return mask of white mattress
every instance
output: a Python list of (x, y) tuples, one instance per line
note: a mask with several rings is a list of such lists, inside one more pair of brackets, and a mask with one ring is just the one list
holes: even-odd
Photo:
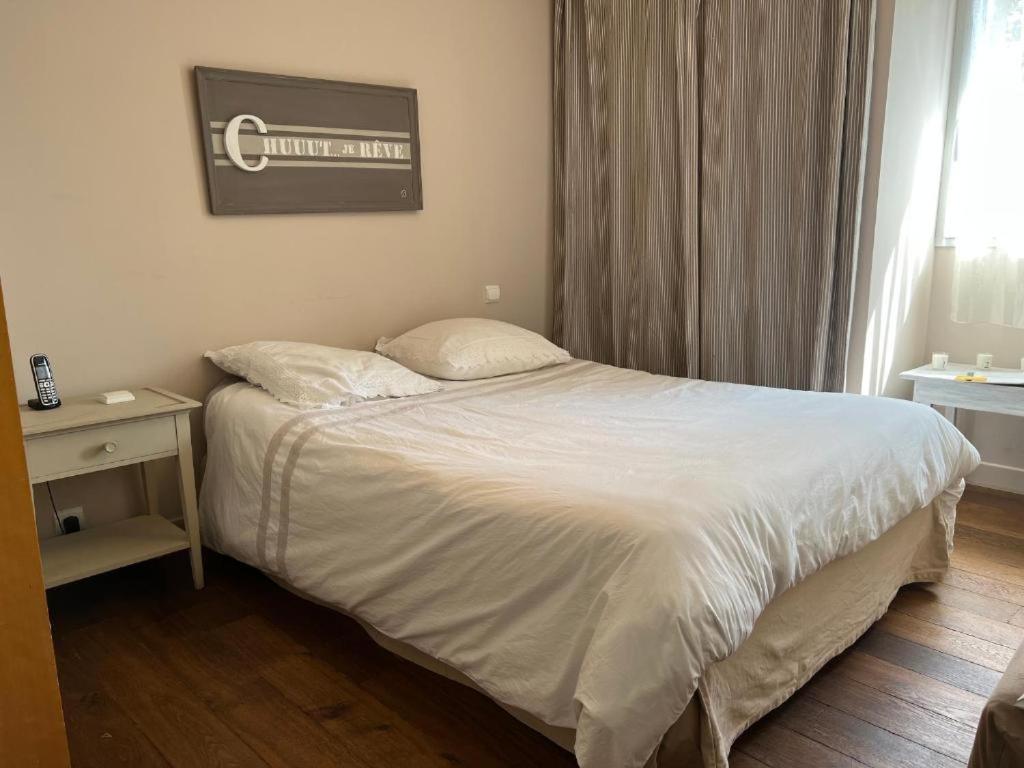
[(810, 393), (676, 379), (578, 361), (535, 372), (455, 385), (439, 393), (323, 411), (299, 411), (244, 383), (229, 385), (211, 396), (206, 412), (208, 459), (201, 500), (205, 542), (351, 614), (463, 672), (488, 694), (554, 725), (577, 729), (576, 757), (583, 768), (641, 766), (687, 705), (705, 668), (736, 650), (769, 600), (833, 560), (859, 549), (944, 492), (949, 533), (962, 478), (978, 464), (977, 452), (952, 425), (926, 406), (893, 399)]

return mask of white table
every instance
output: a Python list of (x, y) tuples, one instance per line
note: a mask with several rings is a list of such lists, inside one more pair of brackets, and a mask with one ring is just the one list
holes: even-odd
[[(901, 373), (901, 377), (914, 383), (913, 401), (940, 407), (951, 421), (955, 421), (955, 409), (962, 409), (1016, 416), (1024, 416), (1024, 370), (996, 368), (983, 370), (964, 364), (951, 363), (946, 370), (933, 370), (929, 364)], [(971, 372), (988, 377), (988, 382), (956, 382), (955, 376)]]
[[(194, 400), (151, 386), (134, 390), (135, 401), (110, 405), (101, 404), (96, 397), (67, 398), (60, 408), (40, 412), (21, 406), (22, 429), (30, 481), (34, 484), (132, 464), (142, 465), (148, 513), (116, 522), (46, 539), (40, 543), (45, 586), (49, 588), (177, 551), (189, 550), (194, 584), (198, 590), (204, 586), (189, 418), (189, 411), (202, 405)], [(176, 456), (185, 531), (158, 513), (155, 487), (146, 462)]]

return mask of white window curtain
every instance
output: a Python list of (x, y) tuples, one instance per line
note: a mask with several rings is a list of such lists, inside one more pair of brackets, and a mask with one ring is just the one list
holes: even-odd
[(972, 323), (982, 322), (1024, 328), (1024, 34), (1024, 0), (967, 0), (962, 10), (960, 35), (954, 70), (950, 128), (951, 147), (947, 159), (943, 235), (955, 248), (953, 291), (953, 321)]

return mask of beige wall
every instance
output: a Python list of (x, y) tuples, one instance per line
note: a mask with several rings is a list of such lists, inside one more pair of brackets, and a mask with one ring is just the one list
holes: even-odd
[[(551, 12), (549, 0), (374, 0), (295, 0), (285, 3), (262, 0), (105, 0), (101, 2), (0, 0), (0, 80), (4, 117), (0, 124), (4, 161), (0, 198), (0, 263), (21, 400), (33, 394), (27, 358), (36, 351), (50, 354), (62, 394), (72, 395), (152, 383), (201, 398), (219, 376), (200, 356), (207, 349), (262, 338), (295, 339), (362, 348), (428, 319), (462, 315), (493, 316), (543, 332), (549, 328), (551, 221)], [(425, 208), (422, 212), (215, 217), (208, 214), (191, 70), (194, 64), (413, 87), (418, 90)], [(500, 283), (502, 302), (484, 306), (482, 285)], [(81, 489), (66, 483), (60, 505), (72, 505)]]
[(912, 388), (898, 377), (900, 372), (921, 364), (925, 356), (929, 320), (936, 208), (938, 200), (953, 25), (954, 0), (878, 0), (876, 23), (876, 47), (865, 175), (865, 189), (847, 390), (864, 394), (909, 397)]

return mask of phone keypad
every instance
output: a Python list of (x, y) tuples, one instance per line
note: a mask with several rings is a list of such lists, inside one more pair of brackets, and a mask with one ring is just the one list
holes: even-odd
[(56, 401), (57, 397), (55, 385), (51, 380), (43, 380), (38, 382), (38, 387), (40, 399), (45, 405)]

